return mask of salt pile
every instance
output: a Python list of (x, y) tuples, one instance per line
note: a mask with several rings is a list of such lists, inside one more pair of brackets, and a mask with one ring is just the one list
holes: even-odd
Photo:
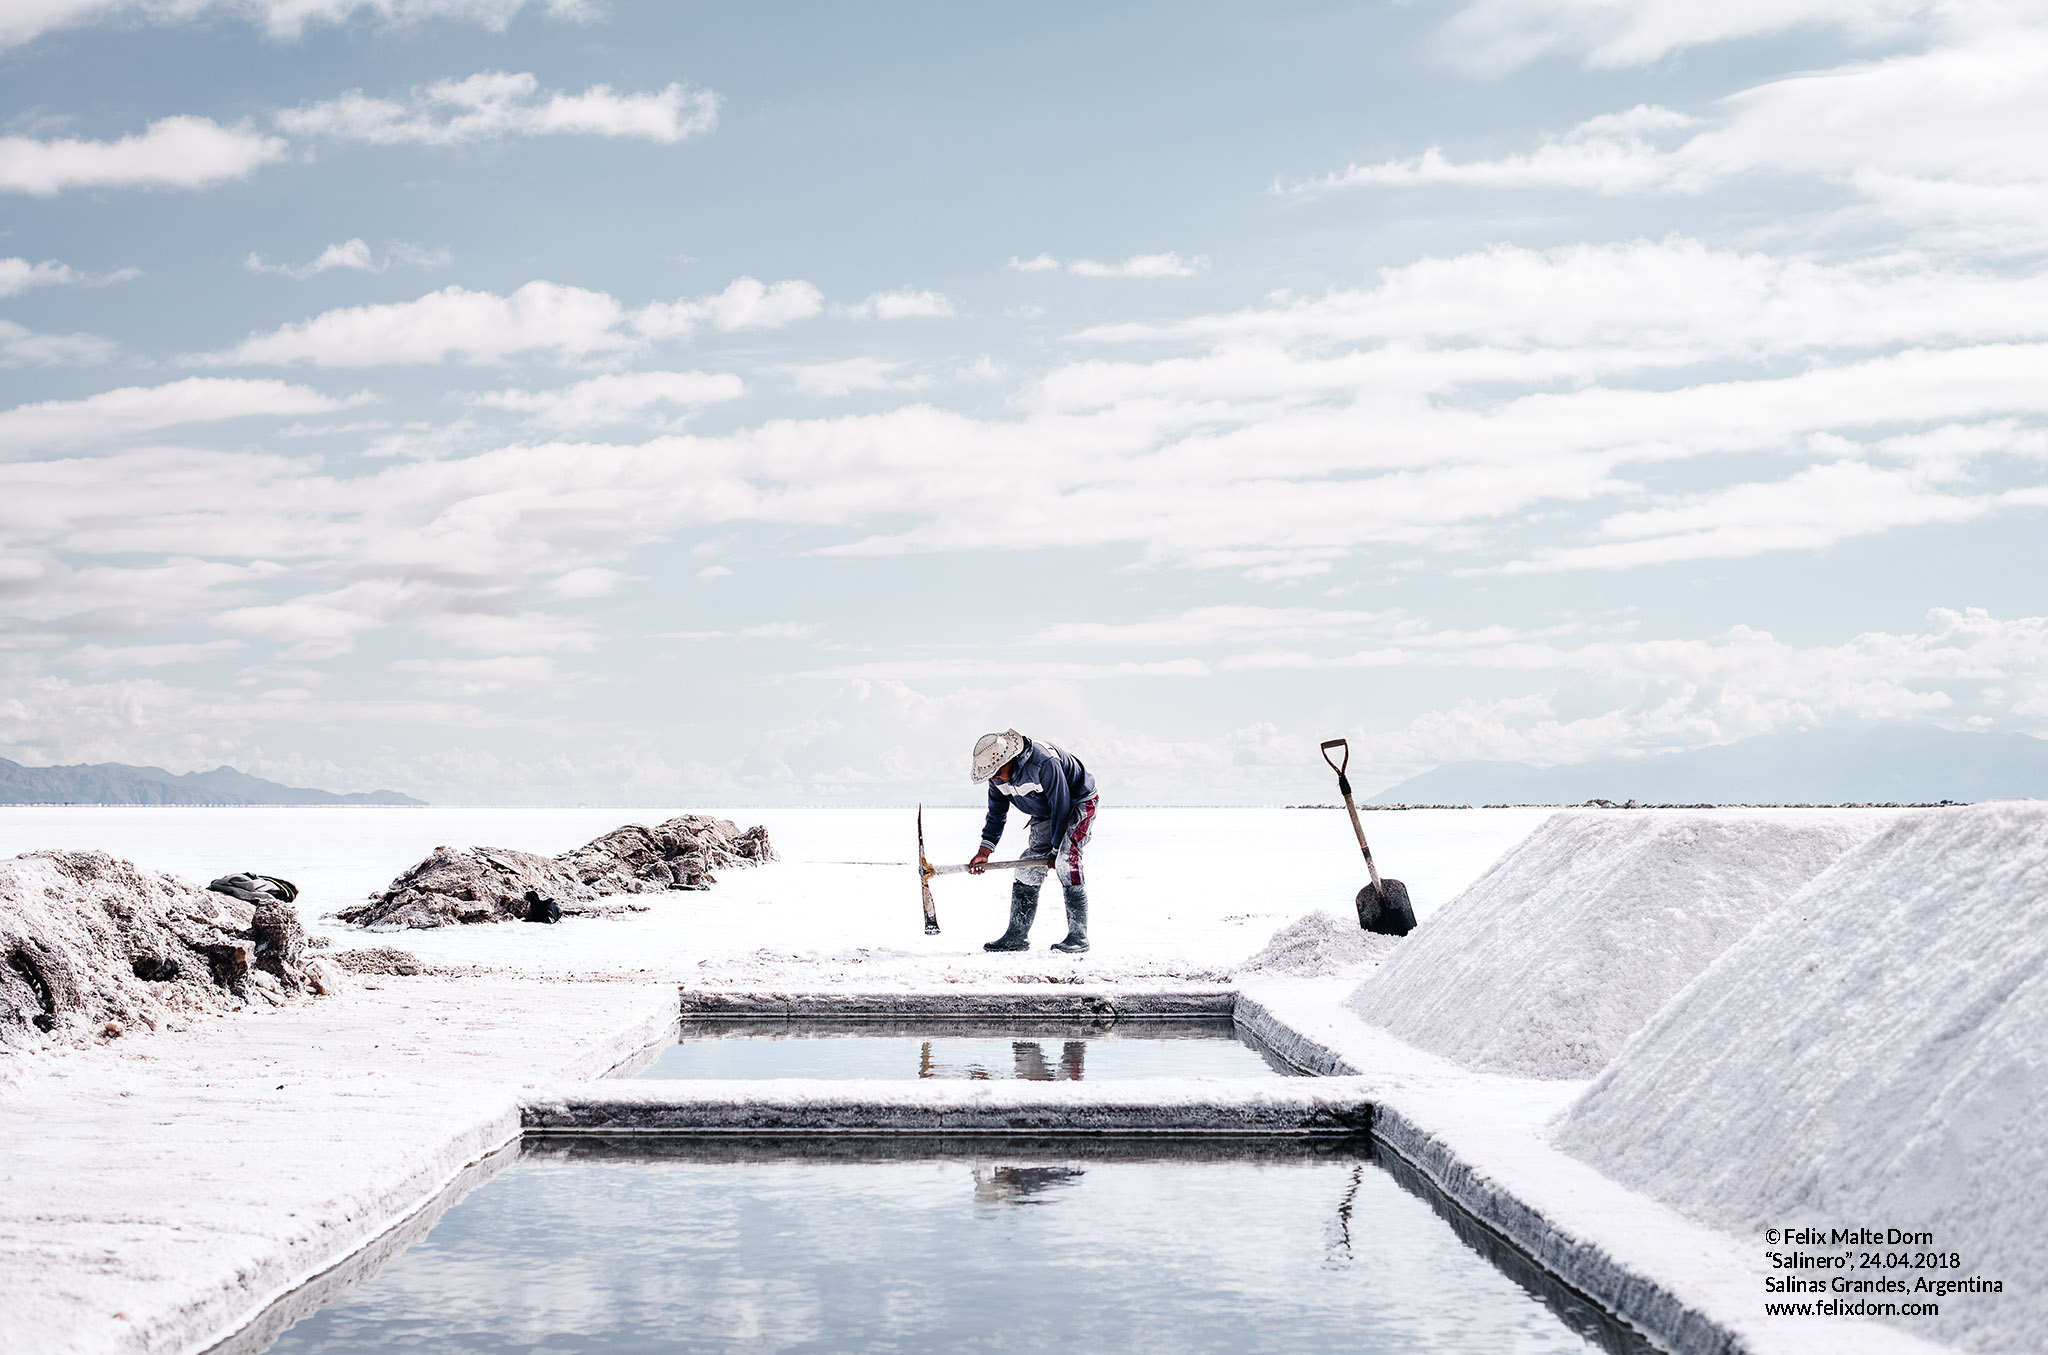
[(1348, 1005), (1365, 1020), (1474, 1069), (1539, 1078), (1584, 1078), (1597, 1073), (1653, 1014), (1738, 938), (1882, 824), (1875, 816), (1569, 811), (1553, 816), (1411, 935), (1361, 986)]
[(154, 1029), (172, 1014), (219, 1011), (251, 1004), (278, 1005), (304, 990), (332, 991), (338, 978), (324, 962), (305, 957), (303, 932), (292, 906), (278, 901), (248, 902), (90, 851), (43, 851), (0, 862), (0, 1048), (17, 1049), (119, 1035), (131, 1028)]
[(705, 890), (716, 882), (712, 869), (768, 863), (777, 859), (763, 825), (742, 831), (729, 820), (686, 814), (652, 828), (630, 823), (554, 858), (503, 848), (438, 849), (366, 902), (336, 913), (338, 919), (379, 931), (510, 920), (540, 920), (536, 910), (553, 903), (562, 915), (590, 915), (638, 909), (639, 905), (599, 903), (608, 896), (671, 890)]
[(1264, 948), (1236, 968), (1240, 974), (1262, 973), (1302, 977), (1329, 977), (1350, 974), (1390, 954), (1400, 942), (1398, 938), (1365, 932), (1354, 920), (1345, 921), (1323, 911), (1312, 912), (1278, 930)]
[[(1765, 1226), (1875, 1227), (1932, 1232), (1934, 1250), (1960, 1255), (1961, 1269), (1922, 1272), (1935, 1279), (2002, 1278), (2002, 1294), (1956, 1293), (1940, 1299), (1940, 1316), (1899, 1319), (1910, 1331), (1986, 1353), (2048, 1350), (2048, 1232), (2040, 1218), (2048, 1183), (2048, 804), (2029, 800), (1911, 813), (1846, 857), (1730, 949), (1656, 1018), (1560, 1121), (1557, 1145), (1607, 1174), (1720, 1228), (1758, 1237)], [(1927, 1301), (1928, 1293), (1877, 1295), (1880, 1300)]]

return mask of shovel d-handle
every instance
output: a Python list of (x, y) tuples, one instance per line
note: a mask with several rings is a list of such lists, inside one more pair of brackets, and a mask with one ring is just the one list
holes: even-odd
[[(1339, 738), (1325, 741), (1320, 745), (1324, 759), (1337, 775), (1339, 788), (1360, 848), (1368, 868), (1375, 894), (1382, 891), (1381, 881), (1354, 801), (1352, 788), (1347, 775), (1349, 751), (1346, 739)], [(1342, 760), (1332, 758), (1330, 751), (1333, 747), (1342, 751)]]

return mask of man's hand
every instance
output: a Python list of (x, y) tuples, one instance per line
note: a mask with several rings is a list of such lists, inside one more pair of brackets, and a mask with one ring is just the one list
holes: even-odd
[(989, 847), (983, 846), (970, 859), (966, 867), (969, 874), (977, 875), (984, 874), (992, 851)]

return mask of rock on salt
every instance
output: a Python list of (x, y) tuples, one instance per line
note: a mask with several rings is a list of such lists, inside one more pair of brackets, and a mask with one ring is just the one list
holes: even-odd
[(53, 1039), (74, 1042), (135, 1028), (152, 1029), (171, 1014), (234, 1009), (249, 1005), (278, 1005), (311, 987), (302, 928), (291, 905), (275, 901), (253, 904), (93, 851), (41, 851), (0, 862), (0, 1048), (34, 1047)]

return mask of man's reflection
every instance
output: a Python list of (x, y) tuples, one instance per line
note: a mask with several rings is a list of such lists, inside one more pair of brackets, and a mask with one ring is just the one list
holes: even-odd
[[(1046, 1081), (1085, 1081), (1087, 1041), (1070, 1040), (1063, 1042), (1056, 1063), (1049, 1059), (1042, 1041), (1012, 1041), (1012, 1077), (1021, 1080)], [(948, 1064), (935, 1055), (933, 1040), (925, 1040), (920, 1043), (918, 1074), (919, 1079), (942, 1079), (995, 1080), (998, 1074), (979, 1063)]]
[(1078, 1181), (1085, 1173), (1083, 1169), (1057, 1166), (978, 1166), (973, 1168), (974, 1194), (976, 1206), (992, 1208), (1003, 1205), (1025, 1205), (1050, 1203), (1045, 1196)]
[(1038, 1081), (1082, 1081), (1085, 1076), (1085, 1041), (1067, 1041), (1063, 1043), (1057, 1068), (1049, 1062), (1042, 1044), (1036, 1041), (1017, 1041), (1012, 1043), (1015, 1079)]

